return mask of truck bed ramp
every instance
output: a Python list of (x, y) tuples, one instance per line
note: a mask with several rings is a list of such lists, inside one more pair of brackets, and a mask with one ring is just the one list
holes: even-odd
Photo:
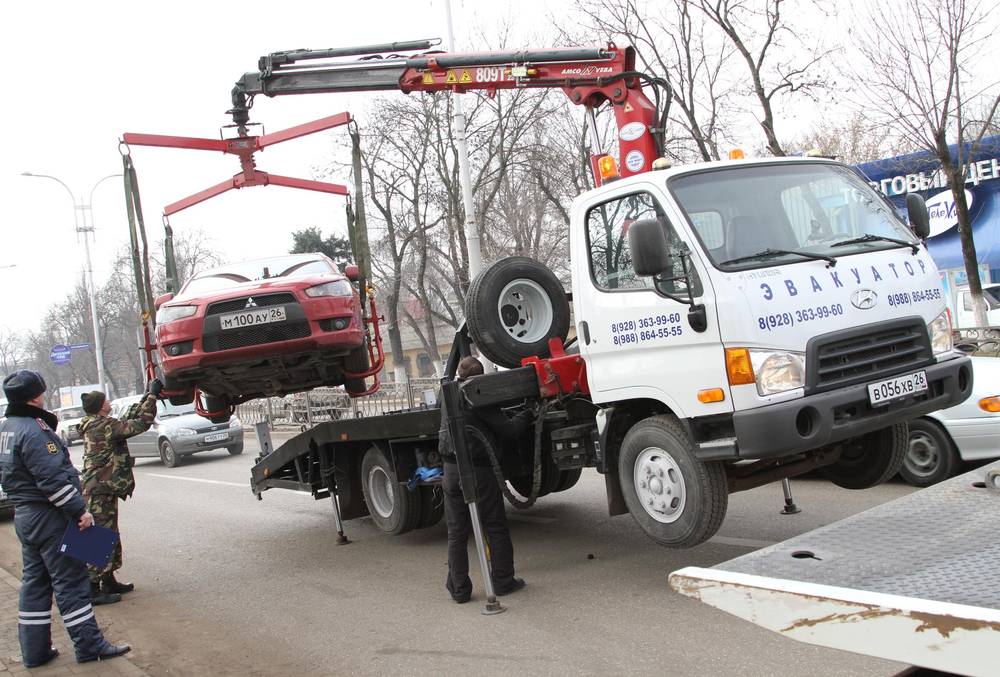
[(1000, 470), (998, 462), (802, 535), (710, 568), (687, 567), (670, 574), (670, 586), (676, 591), (798, 641), (953, 673), (982, 676), (1000, 674), (1000, 487), (995, 473), (986, 480), (988, 471)]

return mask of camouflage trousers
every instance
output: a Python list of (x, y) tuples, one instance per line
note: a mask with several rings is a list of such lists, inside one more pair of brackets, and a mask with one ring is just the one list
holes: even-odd
[[(87, 496), (87, 510), (92, 513), (96, 525), (101, 526), (119, 533), (118, 522), (118, 497), (111, 495), (101, 494)], [(101, 569), (91, 565), (87, 566), (91, 581), (96, 582), (104, 575), (110, 574), (122, 567), (122, 545), (120, 536), (107, 566)]]

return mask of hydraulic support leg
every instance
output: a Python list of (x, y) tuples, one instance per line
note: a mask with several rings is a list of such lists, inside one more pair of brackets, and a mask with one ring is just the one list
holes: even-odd
[(791, 515), (801, 512), (795, 503), (793, 497), (790, 484), (790, 480), (788, 478), (784, 478), (781, 483), (784, 497), (784, 506), (780, 514)]

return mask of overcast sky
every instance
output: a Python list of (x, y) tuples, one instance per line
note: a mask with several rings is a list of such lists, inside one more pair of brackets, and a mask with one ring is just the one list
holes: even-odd
[[(397, 1), (280, 3), (247, 1), (236, 4), (183, 0), (166, 3), (53, 1), (3, 3), (0, 42), (7, 61), (2, 84), (0, 167), (0, 325), (17, 331), (37, 328), (48, 306), (61, 300), (83, 271), (83, 249), (74, 232), (74, 212), (68, 192), (53, 180), (21, 177), (25, 171), (56, 176), (88, 204), (96, 181), (122, 168), (117, 141), (124, 131), (219, 138), (234, 81), (245, 72), (255, 70), (259, 55), (295, 48), (323, 48), (446, 36), (444, 1), (404, 2)], [(200, 227), (229, 261), (287, 252), (291, 231), (311, 224), (343, 233), (344, 198), (274, 187), (237, 190), (171, 217), (176, 234)], [(188, 150), (133, 148), (149, 237), (162, 239), (162, 206), (231, 177), (239, 169), (236, 157)], [(250, 115), (269, 132), (343, 111), (362, 112), (368, 95), (312, 95), (271, 99), (259, 96)], [(105, 180), (93, 194), (93, 216), (97, 231), (92, 253), (97, 284), (108, 277), (114, 255), (129, 239), (120, 178)], [(282, 144), (257, 155), (258, 169), (274, 173), (312, 178), (314, 167), (331, 160), (331, 135), (346, 135), (343, 129)], [(458, 49), (472, 50), (462, 26), (493, 21), (535, 21), (546, 16), (546, 8), (559, 2), (508, 0), (481, 6), (469, 0), (453, 0)], [(332, 180), (349, 183), (347, 175)]]

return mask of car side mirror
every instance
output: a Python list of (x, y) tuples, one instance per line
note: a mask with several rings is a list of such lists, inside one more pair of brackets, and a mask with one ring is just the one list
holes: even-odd
[(154, 302), (154, 310), (158, 310), (163, 304), (168, 302), (174, 298), (174, 292), (168, 292), (157, 297)]
[(345, 266), (344, 273), (348, 280), (355, 282), (359, 279), (359, 267), (355, 264), (349, 264)]
[(671, 268), (671, 261), (665, 229), (658, 219), (641, 219), (631, 223), (628, 229), (628, 237), (633, 269), (640, 276), (655, 276), (663, 273)]
[(908, 193), (906, 197), (906, 205), (910, 226), (915, 235), (922, 240), (926, 239), (930, 233), (929, 220), (929, 215), (926, 203), (920, 195), (913, 193)]

